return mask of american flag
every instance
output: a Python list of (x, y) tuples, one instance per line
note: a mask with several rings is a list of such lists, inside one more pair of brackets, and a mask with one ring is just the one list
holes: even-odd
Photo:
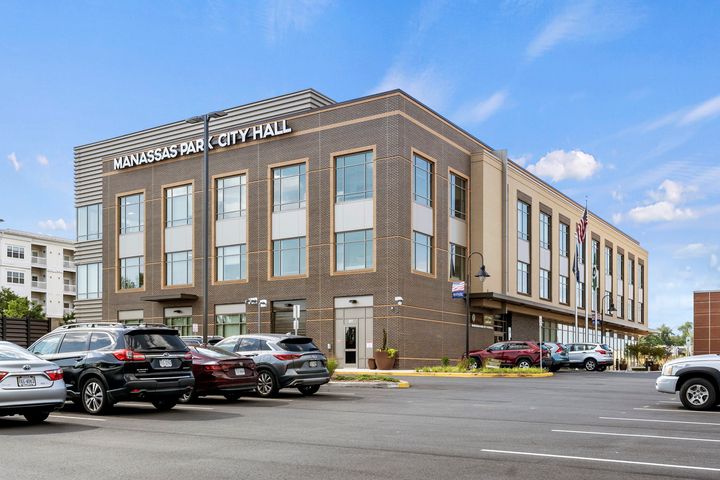
[(577, 231), (578, 239), (579, 243), (584, 243), (588, 221), (588, 217), (587, 206), (586, 206), (582, 217), (581, 218), (579, 223), (577, 223)]

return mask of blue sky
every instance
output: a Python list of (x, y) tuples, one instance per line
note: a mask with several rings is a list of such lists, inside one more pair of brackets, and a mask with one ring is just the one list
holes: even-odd
[(650, 251), (650, 325), (677, 325), (692, 318), (692, 290), (720, 288), (720, 10), (714, 1), (575, 2), (519, 0), (494, 2), (276, 1), (259, 2), (141, 1), (40, 2), (8, 1), (0, 3), (0, 183), (4, 199), (0, 208), (5, 227), (74, 237), (72, 150), (73, 146), (312, 86), (339, 101), (401, 87), (493, 147), (509, 149), (510, 156), (576, 199), (588, 198), (590, 209), (635, 237)]

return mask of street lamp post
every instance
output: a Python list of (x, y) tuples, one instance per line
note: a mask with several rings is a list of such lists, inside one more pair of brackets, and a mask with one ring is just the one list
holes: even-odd
[(203, 275), (202, 281), (203, 289), (203, 343), (207, 344), (208, 328), (208, 317), (209, 253), (209, 212), (210, 208), (209, 183), (209, 125), (210, 119), (223, 117), (228, 114), (223, 111), (216, 111), (196, 116), (185, 121), (192, 124), (203, 123), (204, 129), (203, 156), (203, 192), (204, 196), (203, 203)]
[(605, 328), (604, 321), (604, 316), (605, 310), (604, 305), (605, 299), (610, 297), (610, 303), (607, 312), (611, 314), (617, 310), (612, 302), (611, 293), (606, 293), (608, 294), (604, 295), (601, 301), (601, 330), (601, 343), (605, 344), (604, 332)]
[(465, 293), (466, 315), (466, 325), (465, 358), (469, 360), (469, 338), (471, 314), (470, 311), (470, 276), (469, 274), (472, 255), (481, 255), (481, 267), (475, 277), (480, 278), (480, 282), (491, 276), (486, 270), (482, 253), (476, 251), (471, 253), (466, 257), (465, 276)]

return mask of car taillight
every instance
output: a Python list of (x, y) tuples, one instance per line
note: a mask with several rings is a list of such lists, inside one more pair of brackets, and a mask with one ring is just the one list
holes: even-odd
[(187, 352), (184, 356), (184, 359), (187, 360), (192, 360), (193, 358), (193, 356), (191, 352)]
[(598, 351), (596, 352), (602, 355), (606, 355), (607, 353), (608, 352), (602, 349), (595, 350)]
[(0, 382), (7, 374), (7, 372), (4, 372), (0, 371)]
[(203, 370), (206, 371), (218, 371), (223, 370), (223, 366), (218, 364), (213, 364), (209, 365), (203, 365)]
[(564, 349), (560, 346), (558, 346), (557, 353), (564, 353)]
[(113, 356), (121, 361), (145, 361), (147, 357), (143, 354), (127, 349), (123, 349), (112, 352)]
[(59, 369), (45, 371), (45, 373), (51, 381), (58, 381), (63, 379), (63, 371), (61, 368), (57, 368)]
[(279, 360), (285, 361), (299, 359), (303, 355), (299, 354), (273, 354), (273, 356)]

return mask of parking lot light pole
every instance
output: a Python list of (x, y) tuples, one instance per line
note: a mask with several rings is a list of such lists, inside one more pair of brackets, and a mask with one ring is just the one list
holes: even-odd
[(470, 321), (471, 317), (470, 308), (470, 277), (469, 273), (470, 269), (471, 259), (473, 255), (480, 255), (481, 259), (481, 266), (479, 271), (475, 275), (475, 277), (479, 278), (481, 282), (490, 277), (490, 274), (486, 271), (483, 254), (477, 251), (471, 253), (466, 257), (465, 274), (465, 292), (466, 314), (466, 325), (465, 358), (469, 360), (469, 343)]
[(203, 271), (202, 277), (203, 293), (203, 343), (207, 344), (208, 318), (209, 250), (209, 212), (210, 208), (209, 183), (209, 125), (210, 119), (223, 117), (228, 114), (223, 111), (216, 111), (193, 117), (186, 120), (186, 122), (192, 124), (203, 123), (204, 129), (203, 154), (203, 192), (204, 196), (203, 203)]

